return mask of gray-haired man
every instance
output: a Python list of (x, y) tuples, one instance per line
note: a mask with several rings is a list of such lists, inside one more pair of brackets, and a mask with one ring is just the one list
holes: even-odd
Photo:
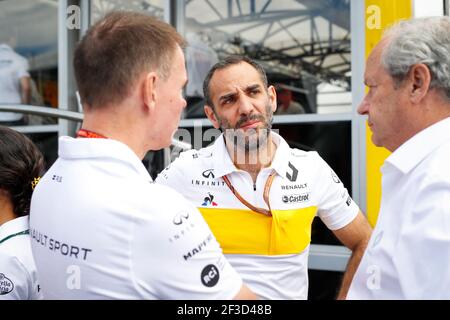
[(373, 133), (372, 140), (375, 145), (384, 147), (393, 152), (387, 159), (381, 170), (383, 174), (381, 208), (377, 224), (364, 256), (354, 278), (348, 294), (348, 299), (450, 299), (450, 97), (450, 17), (434, 17), (403, 21), (389, 30), (368, 58), (364, 82), (370, 89), (358, 110), (359, 114), (368, 115), (368, 123)]

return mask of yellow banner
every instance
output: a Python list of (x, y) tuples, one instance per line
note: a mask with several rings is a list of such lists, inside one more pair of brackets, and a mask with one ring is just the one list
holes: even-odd
[[(397, 21), (410, 18), (412, 15), (412, 0), (366, 0), (366, 59), (374, 47), (380, 40), (385, 29)], [(380, 207), (381, 193), (381, 175), (380, 168), (385, 160), (390, 154), (387, 149), (376, 147), (371, 140), (371, 131), (366, 123), (366, 170), (367, 186), (366, 190), (367, 194), (367, 218), (373, 227), (376, 223)]]

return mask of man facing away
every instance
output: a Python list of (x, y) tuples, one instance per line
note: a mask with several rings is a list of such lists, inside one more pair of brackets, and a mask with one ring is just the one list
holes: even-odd
[[(282, 137), (271, 131), (271, 124), (276, 105), (276, 94), (273, 86), (268, 86), (266, 75), (262, 67), (247, 57), (231, 56), (212, 67), (204, 82), (205, 113), (216, 129), (220, 128), (223, 132), (212, 145), (198, 151), (194, 150), (185, 152), (157, 177), (157, 182), (171, 186), (183, 194), (191, 203), (199, 208), (219, 242), (227, 258), (257, 295), (266, 299), (306, 299), (308, 290), (308, 256), (313, 218), (317, 215), (353, 253), (347, 268), (339, 298), (344, 298), (351, 280), (370, 236), (371, 228), (339, 179), (333, 171), (317, 153), (291, 149)], [(193, 257), (188, 255), (184, 257), (187, 261)]]
[(450, 17), (433, 17), (404, 21), (390, 28), (368, 57), (365, 74), (365, 83), (370, 89), (358, 109), (359, 114), (368, 115), (368, 123), (373, 133), (372, 140), (375, 145), (384, 147), (393, 153), (386, 159), (382, 169), (382, 198), (378, 221), (363, 258), (353, 280), (348, 297), (352, 299), (450, 299)]
[[(206, 299), (255, 298), (242, 283), (241, 279), (225, 259), (217, 242), (199, 212), (180, 195), (169, 188), (154, 184), (141, 161), (147, 151), (170, 146), (172, 136), (177, 127), (181, 112), (186, 104), (181, 92), (187, 80), (182, 49), (184, 41), (172, 27), (152, 17), (136, 13), (114, 12), (99, 21), (89, 30), (76, 49), (74, 59), (74, 67), (78, 87), (85, 111), (85, 118), (77, 139), (61, 137), (59, 143), (59, 158), (43, 178), (33, 194), (31, 210), (32, 214), (30, 231), (33, 252), (45, 299)], [(182, 256), (198, 246), (199, 252), (187, 262)]]

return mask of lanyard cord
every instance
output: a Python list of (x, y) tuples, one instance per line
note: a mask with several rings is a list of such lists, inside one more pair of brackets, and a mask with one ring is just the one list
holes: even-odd
[(16, 236), (29, 234), (29, 230), (24, 230), (26, 231), (22, 231), (8, 236), (1, 240), (0, 239), (0, 244)]
[(90, 131), (84, 129), (80, 129), (77, 133), (77, 137), (86, 138), (99, 138), (106, 139), (106, 137), (100, 134)]
[(254, 206), (243, 198), (238, 192), (232, 185), (227, 175), (223, 176), (223, 179), (231, 191), (240, 202), (253, 211), (259, 213), (263, 214), (267, 216), (272, 216), (271, 209), (269, 202), (269, 195), (271, 186), (275, 177), (276, 172), (272, 170), (272, 172), (269, 176), (265, 184), (263, 196), (263, 198), (269, 209), (269, 210), (262, 208), (261, 208)]

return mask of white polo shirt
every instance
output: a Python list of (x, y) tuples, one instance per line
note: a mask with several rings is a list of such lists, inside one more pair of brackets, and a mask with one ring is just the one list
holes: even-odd
[(42, 299), (42, 295), (37, 277), (37, 273), (32, 254), (29, 233), (29, 227), (28, 216), (23, 216), (6, 222), (0, 226), (0, 300), (21, 300)]
[(30, 231), (33, 252), (45, 299), (231, 299), (238, 293), (243, 281), (224, 258), (217, 242), (199, 212), (180, 195), (170, 188), (154, 184), (146, 169), (133, 151), (120, 142), (108, 139), (93, 139), (61, 137), (59, 141), (59, 158), (40, 181), (33, 194), (31, 209)]
[[(306, 299), (308, 291), (308, 256), (313, 218), (318, 215), (330, 230), (340, 229), (352, 221), (360, 210), (350, 197), (346, 189), (333, 171), (316, 152), (307, 152), (291, 148), (279, 135), (272, 133), (273, 140), (278, 145), (271, 167), (262, 169), (258, 175), (255, 188), (250, 174), (235, 167), (228, 153), (222, 134), (212, 145), (198, 151), (194, 150), (186, 151), (158, 176), (155, 182), (168, 185), (179, 191), (201, 211), (221, 246), (228, 260), (243, 278), (244, 282), (259, 296), (266, 299)], [(270, 189), (269, 200), (273, 216), (269, 217), (252, 211), (237, 199), (225, 183), (222, 177), (228, 175), (229, 180), (242, 197), (256, 207), (269, 209), (262, 197), (267, 178), (273, 170), (277, 173)]]
[[(23, 77), (29, 77), (28, 71), (28, 63), (26, 59), (18, 54), (9, 46), (5, 44), (0, 44), (0, 104), (21, 104), (21, 96), (20, 79)], [(23, 117), (20, 113), (0, 112), (0, 121), (15, 121), (19, 120)]]
[(347, 299), (450, 299), (450, 117), (431, 126), (412, 137), (387, 158), (382, 168), (382, 200), (378, 220), (367, 248), (349, 290)]

